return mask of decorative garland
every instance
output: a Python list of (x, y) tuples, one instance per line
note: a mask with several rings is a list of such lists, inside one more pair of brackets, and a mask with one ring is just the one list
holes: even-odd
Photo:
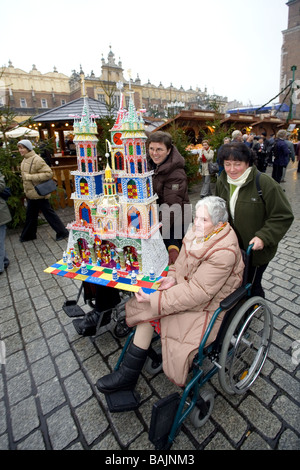
[(202, 239), (196, 239), (196, 243), (202, 243), (206, 241), (216, 234), (223, 230), (224, 226), (225, 228), (227, 224), (227, 222), (225, 222), (217, 229), (216, 229), (206, 236), (201, 238)]

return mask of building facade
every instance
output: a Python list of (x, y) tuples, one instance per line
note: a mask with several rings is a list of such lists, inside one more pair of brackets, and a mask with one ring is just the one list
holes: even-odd
[[(129, 100), (129, 87), (133, 93), (134, 103), (137, 109), (145, 108), (148, 116), (164, 118), (174, 115), (184, 109), (208, 108), (211, 102), (216, 102), (220, 108), (220, 112), (224, 111), (227, 101), (227, 97), (222, 97), (217, 95), (211, 96), (207, 94), (207, 90), (202, 91), (198, 88), (185, 90), (181, 87), (178, 89), (172, 85), (165, 87), (160, 83), (157, 87), (148, 80), (147, 84), (142, 84), (139, 76), (129, 81), (124, 78), (122, 64), (120, 60), (116, 62), (114, 53), (110, 50), (106, 61), (102, 56), (101, 65), (101, 75), (97, 77), (93, 71), (89, 74), (85, 74), (81, 67), (79, 72), (73, 70), (70, 77), (58, 72), (54, 67), (54, 71), (44, 74), (38, 71), (34, 64), (29, 73), (14, 67), (10, 61), (7, 67), (0, 68), (0, 106), (9, 106), (16, 112), (18, 121), (26, 120), (31, 116), (37, 115), (49, 109), (53, 109), (84, 95), (82, 88), (84, 81), (86, 96), (100, 101), (116, 111), (120, 105), (120, 89), (122, 88), (127, 101)], [(129, 103), (125, 102), (127, 109)]]
[(0, 68), (0, 106), (9, 106), (17, 115), (16, 120), (20, 122), (49, 109), (60, 106), (70, 101), (70, 96), (69, 77), (61, 73), (58, 73), (56, 69), (52, 72), (44, 74), (37, 70), (35, 65), (32, 66), (32, 70), (28, 73), (18, 68), (15, 68), (10, 60), (8, 66)]
[(282, 32), (283, 36), (283, 41), (281, 55), (280, 85), (280, 89), (283, 90), (294, 80), (293, 92), (291, 93), (285, 98), (288, 89), (281, 94), (281, 102), (286, 102), (291, 108), (289, 117), (293, 119), (300, 119), (300, 93), (297, 87), (300, 86), (300, 0), (291, 0), (287, 2), (288, 10), (288, 28)]

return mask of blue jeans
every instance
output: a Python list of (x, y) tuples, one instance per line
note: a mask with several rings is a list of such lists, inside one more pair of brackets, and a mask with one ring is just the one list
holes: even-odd
[(6, 227), (6, 225), (5, 224), (0, 226), (0, 273), (2, 273), (9, 263), (9, 261), (6, 255), (5, 248)]

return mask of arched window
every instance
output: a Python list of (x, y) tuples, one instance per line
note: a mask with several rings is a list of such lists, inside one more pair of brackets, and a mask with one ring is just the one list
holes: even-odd
[(136, 184), (134, 180), (130, 180), (128, 183), (127, 188), (128, 198), (131, 199), (137, 199), (138, 197)]
[(140, 230), (141, 226), (141, 221), (140, 212), (135, 209), (136, 208), (131, 208), (128, 212), (128, 233), (134, 233), (139, 230)]
[(85, 203), (84, 203), (80, 205), (79, 212), (80, 220), (86, 221), (87, 223), (91, 223), (91, 215), (89, 206)]
[(84, 196), (88, 196), (89, 194), (89, 189), (87, 180), (85, 178), (81, 178), (80, 181), (80, 194)]
[(88, 157), (92, 157), (92, 151), (91, 146), (89, 143), (87, 146), (87, 155)]
[(115, 153), (115, 165), (116, 169), (123, 170), (124, 170), (124, 158), (122, 152), (119, 151)]
[(89, 172), (93, 172), (93, 165), (92, 160), (88, 160), (88, 170)]
[(137, 155), (141, 155), (141, 148), (140, 143), (137, 143), (136, 146), (136, 153)]
[(84, 146), (82, 145), (80, 145), (80, 156), (83, 157), (85, 156), (84, 150)]
[(143, 171), (142, 161), (138, 161), (137, 163), (138, 169), (138, 173), (142, 173)]

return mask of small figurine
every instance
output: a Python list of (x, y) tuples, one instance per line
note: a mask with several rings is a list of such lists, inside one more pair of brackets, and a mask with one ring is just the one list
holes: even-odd
[(63, 263), (67, 263), (68, 259), (67, 254), (64, 250), (63, 255)]
[(88, 272), (88, 270), (87, 270), (85, 262), (83, 261), (81, 265), (81, 274), (87, 274)]
[(119, 255), (116, 259), (116, 269), (119, 270), (121, 269), (120, 259)]
[(156, 279), (155, 273), (153, 268), (151, 268), (149, 274), (149, 280), (152, 282), (154, 282)]
[(136, 272), (133, 270), (131, 273), (131, 284), (133, 285), (137, 284), (137, 279)]
[(118, 281), (119, 276), (118, 275), (117, 269), (114, 267), (112, 271), (112, 280), (114, 281)]
[(67, 269), (69, 270), (73, 269), (73, 263), (71, 257), (69, 257), (67, 261)]

